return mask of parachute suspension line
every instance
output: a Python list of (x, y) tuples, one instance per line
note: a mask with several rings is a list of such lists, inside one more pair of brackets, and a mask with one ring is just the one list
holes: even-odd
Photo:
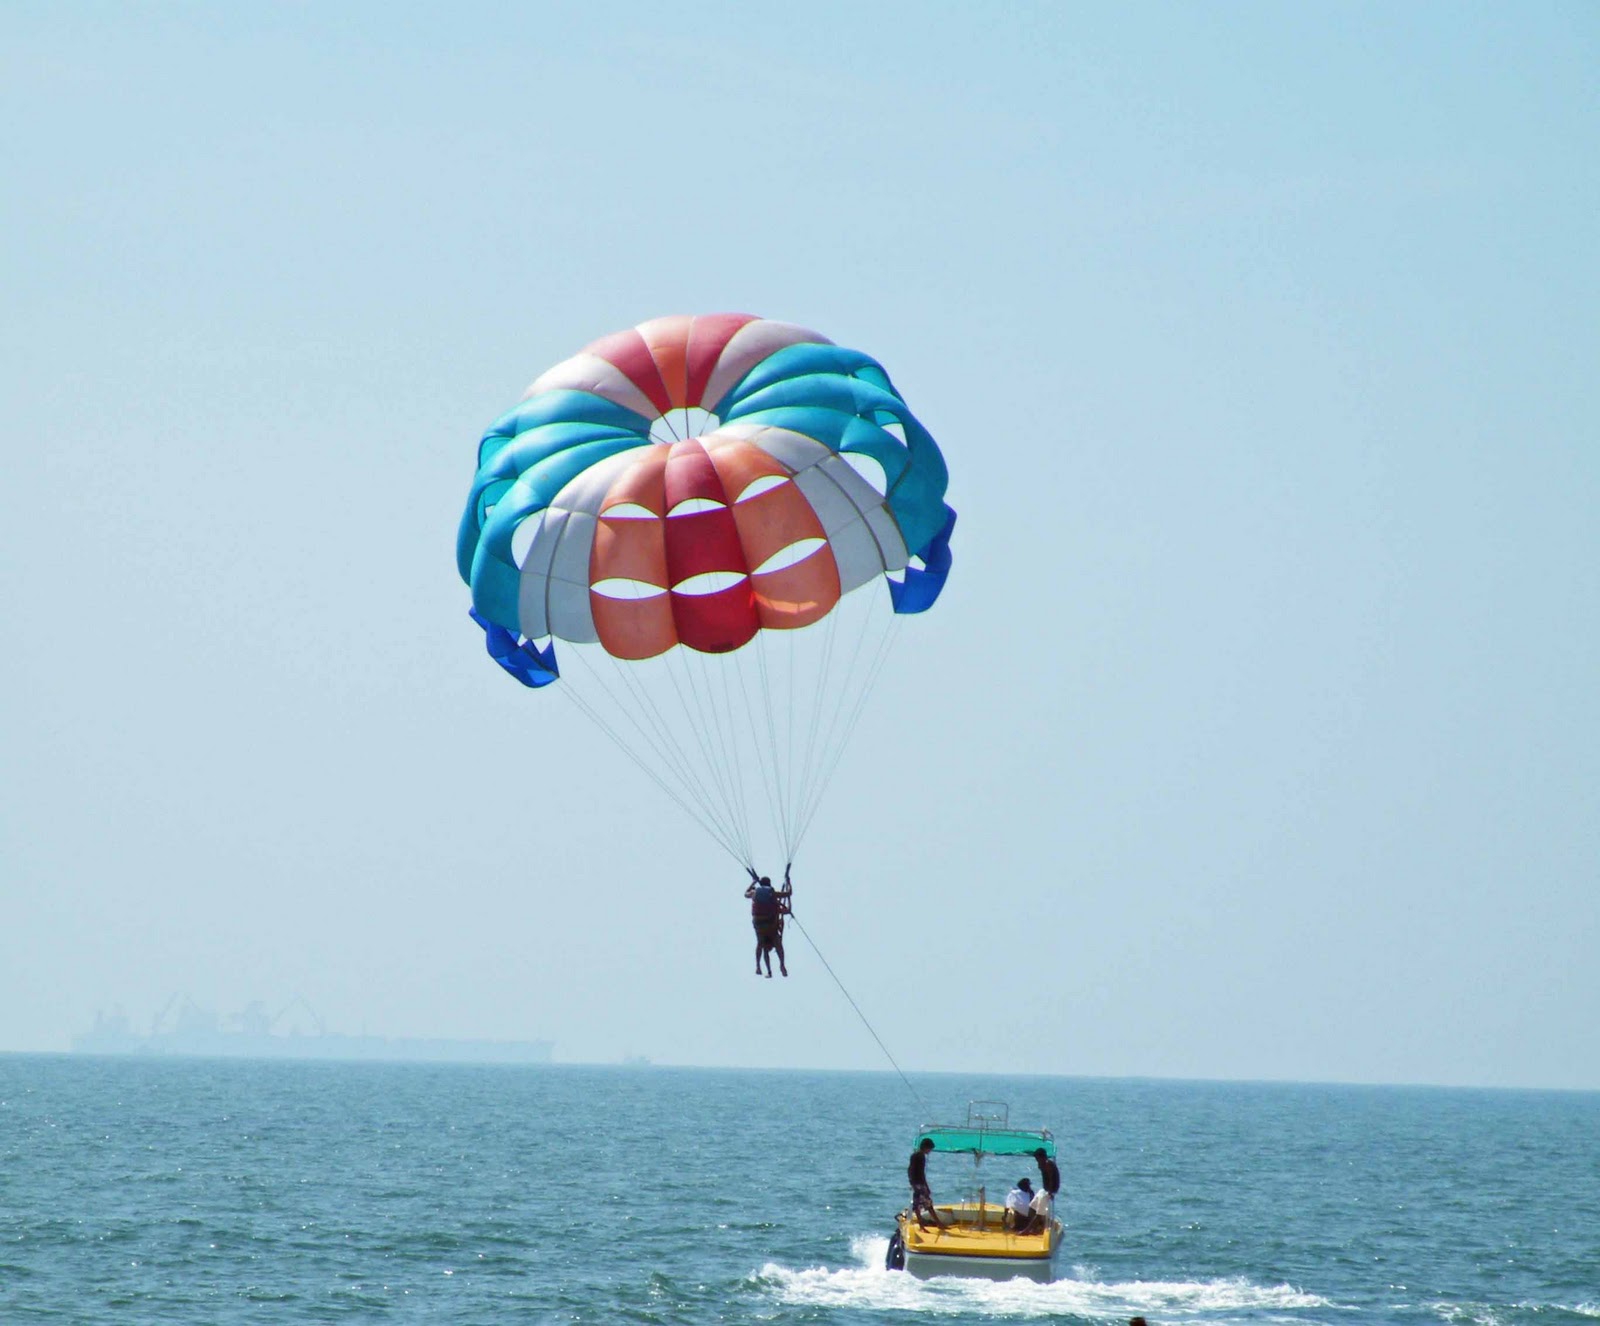
[[(682, 441), (684, 436), (680, 434), (671, 417), (674, 411), (670, 409), (657, 418), (650, 431), (653, 440), (662, 444), (668, 444), (668, 438), (660, 437), (657, 433), (657, 425), (664, 429), (672, 441)], [(687, 411), (682, 413), (686, 435), (688, 427)]]
[[(788, 778), (791, 793), (795, 786), (794, 756), (795, 752), (794, 729), (794, 713), (796, 689), (795, 634), (790, 630), (787, 634), (788, 654), (788, 676), (786, 758)], [(798, 843), (785, 843), (786, 863), (791, 863)], [(791, 824), (795, 822), (799, 804), (791, 800), (788, 813)]]
[(725, 715), (732, 738), (731, 742), (734, 758), (734, 772), (741, 816), (747, 843), (750, 841), (748, 792), (748, 781), (744, 768), (743, 742), (738, 731), (738, 713), (733, 706), (729, 675), (737, 666), (736, 662), (730, 668), (728, 659), (721, 659), (716, 670), (722, 683), (723, 701), (720, 712)]
[[(708, 774), (730, 816), (733, 800), (722, 765), (711, 748), (710, 737), (712, 726), (693, 673), (686, 658), (678, 658), (684, 681), (693, 700), (693, 717), (688, 720), (704, 759)], [(670, 650), (663, 656), (667, 671), (686, 713), (689, 708), (684, 692), (672, 670), (674, 655), (685, 651)], [(747, 858), (753, 855), (747, 842), (744, 850)]]
[(738, 749), (739, 741), (734, 722), (735, 715), (728, 713), (725, 700), (718, 702), (718, 674), (726, 671), (726, 658), (695, 653), (685, 658), (687, 670), (698, 673), (697, 694), (702, 695), (710, 722), (709, 734), (712, 747), (720, 761), (719, 774), (731, 806), (737, 806), (747, 839), (750, 835), (748, 811), (741, 774), (742, 766)]
[[(639, 713), (650, 720), (656, 734), (651, 746), (662, 763), (688, 787), (693, 789), (698, 799), (709, 806), (713, 803), (698, 773), (676, 748), (667, 721), (648, 691), (639, 685), (629, 670), (613, 657), (606, 653), (615, 675), (637, 703)], [(609, 697), (612, 693), (597, 679)]]
[[(736, 808), (725, 793), (718, 796), (693, 767), (691, 749), (673, 737), (667, 720), (649, 689), (638, 680), (634, 671), (617, 659), (611, 658), (612, 665), (617, 674), (631, 682), (630, 689), (640, 697), (641, 705), (657, 716), (666, 735), (664, 739), (667, 753), (679, 767), (689, 772), (698, 796), (709, 814), (714, 814), (720, 823), (725, 825), (731, 838), (738, 843), (743, 854), (751, 857), (751, 847), (747, 824), (742, 826)], [(707, 761), (706, 775), (714, 780), (717, 770), (714, 762)]]
[(841, 629), (844, 635), (855, 634), (854, 648), (849, 651), (849, 661), (841, 672), (839, 661), (845, 651), (840, 647), (844, 643), (837, 634), (830, 644), (822, 686), (831, 707), (825, 713), (820, 705), (814, 717), (821, 740), (816, 747), (816, 762), (809, 775), (802, 810), (802, 823), (799, 836), (804, 835), (805, 808), (818, 799), (837, 765), (842, 751), (837, 744), (840, 717), (851, 700), (855, 683), (855, 668), (865, 639), (875, 619), (871, 596), (865, 595), (854, 602), (855, 613), (852, 621)]
[(805, 799), (809, 800), (811, 783), (815, 770), (815, 755), (826, 684), (831, 674), (831, 661), (837, 637), (839, 620), (842, 615), (836, 606), (836, 610), (828, 615), (826, 635), (817, 668), (816, 680), (809, 693), (815, 697), (809, 716), (807, 747), (802, 767), (802, 786), (807, 790)]
[[(651, 718), (661, 730), (661, 741), (649, 743), (659, 763), (652, 769), (659, 783), (664, 776), (676, 777), (683, 794), (697, 802), (703, 818), (717, 825), (717, 832), (744, 857), (750, 857), (749, 835), (741, 835), (738, 824), (728, 815), (693, 764), (693, 753), (672, 735), (672, 727), (648, 688), (632, 670), (610, 654), (604, 654), (613, 673), (635, 702), (625, 705), (582, 649), (573, 650), (614, 710), (618, 710), (648, 740), (640, 718)], [(635, 749), (634, 759), (648, 764)]]
[[(765, 714), (768, 738), (774, 753), (774, 761), (776, 765), (777, 738), (774, 720), (772, 693), (765, 649), (757, 649), (757, 656), (766, 708)], [(786, 860), (793, 861), (793, 846), (786, 802), (787, 790), (780, 781), (778, 807), (781, 824), (781, 834)]]
[(707, 699), (712, 728), (721, 756), (720, 770), (731, 812), (736, 806), (742, 809), (742, 786), (738, 778), (739, 766), (736, 735), (731, 734), (732, 715), (727, 713), (726, 705), (718, 705), (715, 692), (714, 671), (725, 671), (715, 666), (710, 656), (695, 652), (692, 660), (686, 659), (700, 674), (700, 680)]
[(674, 789), (650, 768), (589, 703), (574, 693), (570, 687), (561, 687), (569, 700), (594, 723), (645, 773), (721, 847), (741, 865), (749, 865), (748, 852), (742, 855), (722, 832), (694, 807), (682, 799)]
[[(815, 761), (807, 775), (805, 789), (797, 815), (796, 850), (805, 836), (812, 818), (841, 759), (848, 741), (849, 726), (845, 716), (860, 699), (857, 674), (867, 637), (872, 631), (876, 618), (872, 599), (864, 598), (855, 605), (857, 613), (853, 621), (841, 629), (855, 637), (852, 648), (842, 648), (843, 640), (831, 640), (822, 689), (827, 693), (829, 704), (826, 713), (820, 706), (814, 715)], [(849, 662), (841, 662), (847, 653)]]
[[(690, 704), (683, 687), (672, 667), (673, 656), (670, 650), (661, 660), (662, 668), (678, 699), (679, 711), (683, 715), (700, 750), (707, 776), (714, 784), (715, 780), (714, 760), (706, 743), (703, 725), (689, 714)], [(711, 792), (707, 791), (704, 795), (708, 801), (713, 800)], [(685, 666), (685, 682), (687, 677)], [(683, 758), (688, 758), (687, 752)]]
[(901, 627), (900, 619), (894, 618), (878, 643), (876, 653), (858, 693), (843, 733), (835, 748), (832, 763), (817, 784), (813, 800), (808, 808), (801, 832), (806, 833), (819, 809), (834, 771), (842, 759), (879, 678), (899, 638)]
[(703, 805), (708, 815), (714, 815), (747, 857), (752, 854), (747, 824), (742, 827), (732, 807), (719, 804), (690, 760), (687, 752), (673, 736), (669, 722), (649, 689), (641, 684), (634, 669), (607, 653), (613, 672), (636, 700), (640, 712), (650, 718), (660, 737), (660, 742), (654, 748), (663, 765), (683, 782)]
[(758, 766), (762, 776), (770, 819), (775, 833), (781, 841), (783, 835), (777, 809), (779, 797), (779, 782), (776, 767), (776, 756), (768, 744), (759, 740), (759, 727), (752, 698), (743, 651), (736, 651), (738, 681), (745, 703), (745, 710), (753, 743), (756, 749)]
[(800, 930), (815, 954), (892, 1066), (911, 1095), (923, 1117), (927, 1114), (926, 1108), (916, 1090), (868, 1019), (796, 915), (790, 913), (788, 917)]
[[(856, 658), (868, 632), (864, 630), (846, 678), (851, 684), (842, 688), (843, 695), (855, 694), (855, 700), (841, 734), (835, 742), (831, 726), (827, 747), (832, 758), (816, 782), (801, 822), (797, 839), (804, 837), (821, 805), (828, 786), (849, 745), (867, 703), (899, 636), (901, 623), (898, 616), (891, 614), (864, 673), (863, 684), (857, 689), (854, 684)], [(835, 715), (835, 722), (845, 709), (842, 703)]]
[(651, 660), (621, 661), (596, 645), (607, 666), (590, 656), (590, 647), (574, 647), (567, 655), (583, 664), (573, 675), (582, 685), (561, 687), (579, 709), (736, 860), (753, 868), (757, 849), (766, 857), (771, 842), (792, 866), (858, 727), (901, 628), (879, 581), (847, 596), (823, 621), (783, 639), (763, 628), (745, 649), (713, 655), (678, 646)]
[[(718, 746), (722, 751), (722, 774), (730, 805), (738, 805), (749, 838), (749, 816), (744, 799), (744, 780), (739, 752), (739, 734), (734, 723), (736, 716), (728, 711), (728, 686), (725, 656), (709, 656), (697, 653), (693, 660), (699, 670)], [(718, 676), (722, 682), (722, 703), (717, 701)]]
[[(696, 653), (681, 647), (668, 654), (677, 653), (683, 665), (683, 674), (694, 697), (694, 712), (698, 718), (696, 732), (710, 772), (729, 814), (733, 816), (734, 795), (727, 744), (722, 735), (722, 722), (718, 716), (716, 698), (702, 693), (702, 680), (707, 694), (710, 690), (710, 680), (704, 676), (704, 664)], [(697, 661), (701, 670), (701, 679), (693, 676)]]
[[(716, 803), (702, 792), (699, 796), (700, 810), (695, 812), (682, 798), (641, 756), (637, 750), (611, 727), (595, 708), (572, 687), (568, 686), (561, 689), (584, 712), (642, 769), (717, 840), (738, 859), (749, 858), (749, 843), (740, 841), (734, 827), (724, 822), (718, 814)], [(584, 655), (584, 650), (574, 649), (571, 654), (580, 661), (595, 685), (608, 699), (613, 710), (622, 712), (659, 757), (672, 773), (671, 743), (664, 751), (650, 742), (636, 714), (626, 705), (620, 702), (603, 677)], [(684, 778), (685, 787), (692, 785), (693, 779)]]
[[(610, 703), (611, 709), (626, 718), (643, 741), (664, 765), (669, 766), (668, 772), (678, 775), (686, 785), (692, 782), (685, 769), (671, 767), (674, 763), (670, 743), (663, 737), (659, 743), (644, 727), (640, 715), (646, 716), (644, 702), (640, 702), (637, 710), (621, 701), (587, 657), (585, 651), (575, 648), (571, 654), (583, 667), (594, 685)], [(603, 726), (610, 727), (599, 715), (598, 711), (572, 686), (562, 688), (584, 713)], [(611, 734), (637, 762), (643, 764), (643, 758), (635, 748), (612, 729)], [(618, 676), (624, 685), (628, 685), (628, 677), (619, 671)], [(725, 832), (727, 826), (719, 826)]]
[(796, 817), (796, 774), (794, 760), (793, 711), (797, 693), (801, 693), (801, 686), (795, 671), (795, 630), (786, 630), (781, 637), (775, 636), (766, 651), (768, 676), (777, 678), (776, 696), (769, 709), (773, 733), (782, 735), (781, 742), (775, 734), (773, 741), (775, 764), (780, 754), (783, 762), (781, 782), (784, 831), (782, 845), (786, 864), (792, 863)]

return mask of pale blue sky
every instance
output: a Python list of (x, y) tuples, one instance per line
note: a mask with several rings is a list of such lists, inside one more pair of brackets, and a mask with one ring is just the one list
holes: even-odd
[(0, 9), (3, 440), (0, 698), (0, 1049), (56, 1049), (113, 1002), (144, 1020), (176, 990), (224, 1010), (302, 995), (342, 1030), (556, 1040), (562, 1058), (881, 1068), (883, 1059), (803, 943), (790, 981), (753, 984), (738, 871), (571, 711), (516, 686), (485, 659), (452, 558), (478, 434), (537, 373), (595, 336), (661, 313), (740, 309), (806, 324), (879, 357), (947, 453), (960, 522), (946, 598), (907, 631), (798, 867), (808, 927), (905, 1068), (1600, 1087), (1600, 438), (1597, 433), (1600, 12), (1591, 5), (146, 6), (49, 4)]

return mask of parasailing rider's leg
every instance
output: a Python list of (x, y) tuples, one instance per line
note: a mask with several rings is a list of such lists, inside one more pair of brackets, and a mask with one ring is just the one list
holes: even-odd
[[(781, 889), (777, 891), (778, 911), (774, 945), (779, 958), (781, 975), (788, 976), (782, 941), (785, 917), (792, 914), (792, 896), (793, 888), (790, 876), (791, 864), (785, 866), (784, 882)], [(770, 975), (770, 957), (769, 959), (769, 977)]]

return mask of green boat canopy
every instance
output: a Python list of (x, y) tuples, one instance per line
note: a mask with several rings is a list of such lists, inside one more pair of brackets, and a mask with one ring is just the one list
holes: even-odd
[(1010, 1156), (1032, 1155), (1041, 1147), (1052, 1159), (1055, 1155), (1055, 1142), (1049, 1130), (1021, 1130), (975, 1126), (954, 1126), (936, 1125), (924, 1128), (917, 1136), (915, 1146), (919, 1147), (924, 1139), (932, 1140), (936, 1152)]

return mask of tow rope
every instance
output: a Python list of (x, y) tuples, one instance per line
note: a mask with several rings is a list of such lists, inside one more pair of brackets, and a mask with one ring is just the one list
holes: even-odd
[(892, 1066), (911, 1095), (922, 1115), (926, 1117), (926, 1109), (918, 1093), (866, 1016), (798, 918), (791, 909), (789, 914), (826, 970)]

